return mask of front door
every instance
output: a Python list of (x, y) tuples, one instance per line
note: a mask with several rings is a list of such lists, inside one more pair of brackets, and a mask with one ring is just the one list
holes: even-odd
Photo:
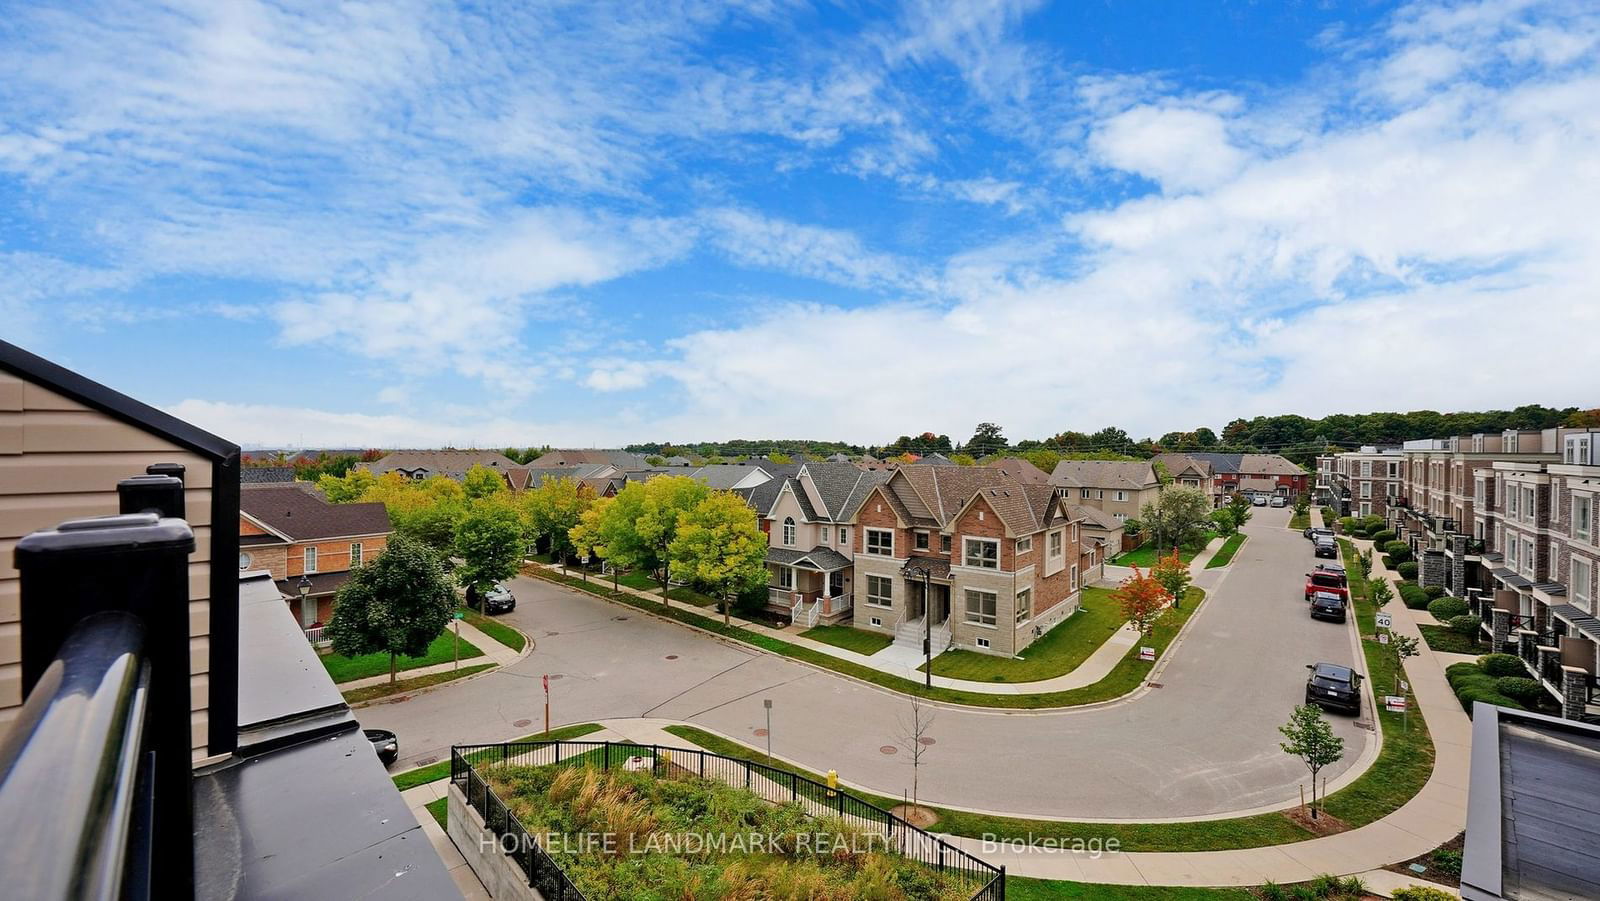
[(843, 571), (834, 571), (828, 575), (828, 587), (827, 596), (832, 597), (840, 597), (844, 592), (844, 576)]
[(948, 619), (950, 610), (950, 585), (933, 585), (932, 590), (932, 610), (934, 623), (943, 623)]

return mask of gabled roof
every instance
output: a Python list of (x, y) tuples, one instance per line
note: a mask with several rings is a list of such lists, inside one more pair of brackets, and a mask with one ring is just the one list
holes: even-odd
[(833, 521), (847, 521), (853, 516), (871, 485), (888, 480), (888, 473), (864, 470), (848, 462), (806, 463), (801, 469), (800, 478), (809, 478), (825, 508), (817, 512), (827, 519)]
[(465, 472), (478, 465), (487, 466), (502, 472), (517, 467), (516, 463), (497, 451), (473, 450), (401, 450), (391, 452), (374, 462), (357, 464), (378, 475), (397, 470), (409, 472), (424, 470), (432, 474), (439, 474), (460, 479)]
[(1049, 484), (1049, 475), (1030, 462), (1019, 458), (1005, 457), (990, 461), (985, 466), (1005, 473), (1021, 484)]
[(291, 483), (295, 481), (295, 468), (291, 466), (245, 466), (240, 469), (240, 480), (242, 484), (248, 484)]
[(1301, 475), (1305, 473), (1304, 469), (1281, 455), (1275, 454), (1243, 454), (1239, 466), (1239, 471), (1248, 474), (1271, 475)]
[(985, 467), (908, 465), (895, 469), (886, 485), (890, 493), (902, 501), (910, 523), (943, 529), (978, 496), (982, 496), (1010, 530), (1018, 534), (1029, 534), (1040, 529), (1048, 518), (1055, 492), (1049, 485), (1022, 485), (1001, 470)]
[(1152, 464), (1146, 461), (1064, 460), (1058, 462), (1049, 479), (1050, 484), (1057, 487), (1135, 490), (1142, 490), (1159, 485)]
[(819, 546), (809, 551), (800, 551), (795, 549), (772, 547), (768, 548), (766, 558), (767, 562), (831, 572), (850, 566), (852, 561), (831, 548)]
[(1173, 478), (1179, 478), (1190, 472), (1196, 477), (1208, 480), (1212, 475), (1212, 468), (1211, 464), (1196, 456), (1182, 453), (1162, 453), (1152, 458), (1152, 463), (1159, 462), (1166, 466)]
[(1079, 505), (1069, 505), (1068, 509), (1072, 519), (1081, 520), (1091, 527), (1107, 530), (1122, 530), (1123, 522), (1117, 520), (1112, 514), (1092, 507)]
[(529, 468), (545, 468), (571, 466), (583, 464), (605, 464), (614, 466), (623, 471), (636, 471), (650, 468), (643, 456), (622, 450), (606, 449), (559, 449), (550, 451), (529, 462)]
[(784, 485), (784, 480), (773, 479), (751, 488), (732, 489), (738, 494), (751, 506), (759, 517), (769, 516), (773, 506)]
[(331, 504), (305, 486), (291, 485), (244, 485), (240, 494), (240, 514), (263, 527), (292, 541), (301, 541), (350, 536), (386, 534), (392, 530), (385, 506), (381, 503)]
[(764, 466), (752, 464), (710, 464), (696, 468), (683, 474), (700, 481), (715, 489), (726, 490), (749, 478), (753, 473), (760, 472), (768, 478), (774, 478), (773, 473)]
[(1070, 513), (1051, 486), (1006, 484), (978, 489), (949, 519), (953, 520), (968, 506), (980, 500), (989, 506), (1001, 520), (1010, 534), (1019, 536), (1032, 534), (1047, 528), (1055, 522), (1059, 510), (1063, 519), (1070, 519)]
[(774, 497), (774, 505), (776, 501), (776, 497), (786, 492), (795, 497), (797, 503), (801, 508), (802, 514), (806, 521), (815, 522), (820, 519), (807, 494), (798, 479), (775, 479), (770, 481), (781, 483)]
[(1191, 452), (1186, 455), (1193, 459), (1204, 462), (1210, 466), (1214, 473), (1227, 474), (1236, 474), (1240, 471), (1239, 464), (1244, 454), (1205, 452)]

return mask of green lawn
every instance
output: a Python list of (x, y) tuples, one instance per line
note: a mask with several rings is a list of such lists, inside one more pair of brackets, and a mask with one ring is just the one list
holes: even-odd
[(1236, 533), (1228, 538), (1206, 564), (1206, 568), (1218, 568), (1229, 564), (1247, 537), (1242, 533)]
[(1125, 618), (1111, 588), (1089, 587), (1082, 590), (1082, 606), (1079, 610), (1024, 650), (1021, 658), (1010, 659), (961, 649), (948, 650), (933, 659), (933, 674), (941, 676), (974, 681), (1023, 683), (1048, 679), (1071, 672), (1122, 627)]
[(870, 655), (882, 650), (893, 643), (893, 636), (842, 625), (819, 625), (800, 634), (807, 638), (865, 655)]
[(1095, 884), (1034, 879), (1008, 876), (1006, 882), (1006, 897), (1012, 901), (1253, 901), (1257, 896), (1243, 888), (1209, 888)]
[(461, 667), (457, 670), (452, 670), (399, 680), (393, 684), (386, 682), (349, 690), (343, 693), (346, 702), (352, 704), (360, 703), (391, 695), (413, 691), (462, 678), (493, 668), (497, 664), (487, 663)]
[(1308, 509), (1306, 512), (1293, 514), (1288, 524), (1288, 528), (1297, 531), (1303, 532), (1306, 528), (1310, 527), (1310, 513)]
[(1435, 651), (1450, 653), (1482, 655), (1489, 651), (1488, 644), (1477, 640), (1480, 635), (1463, 635), (1444, 626), (1432, 625), (1420, 625), (1419, 628), (1428, 647)]
[[(389, 654), (377, 653), (352, 658), (333, 654), (320, 656), (320, 659), (335, 683), (340, 683), (387, 674), (390, 666)], [(426, 654), (420, 657), (399, 657), (396, 661), (397, 670), (406, 670), (452, 662), (455, 658), (454, 651), (455, 635), (448, 626), (430, 645)], [(482, 656), (482, 651), (464, 639), (459, 640), (459, 660)]]
[[(437, 763), (398, 774), (392, 777), (397, 789), (404, 790), (443, 779), (450, 775), (450, 762), (448, 758)], [(556, 728), (547, 733), (539, 733), (513, 740), (517, 742), (526, 742), (548, 740), (570, 740), (602, 730), (602, 726), (592, 723), (567, 725)]]
[(520, 652), (526, 643), (526, 637), (519, 631), (491, 617), (465, 607), (460, 608), (466, 622), (514, 651)]
[[(784, 656), (904, 693), (961, 705), (1005, 709), (1033, 709), (1084, 705), (1117, 698), (1139, 687), (1156, 662), (1138, 660), (1138, 646), (1132, 647), (1107, 677), (1089, 686), (1057, 692), (1007, 695), (934, 687), (931, 691), (918, 682), (735, 626), (724, 626), (721, 621), (684, 607), (666, 607), (630, 594), (613, 593), (608, 586), (582, 582), (544, 569), (533, 575), (711, 632)], [(1158, 621), (1152, 633), (1139, 644), (1154, 647), (1158, 659), (1177, 632), (1205, 599), (1205, 591), (1192, 587), (1187, 591), (1184, 609), (1166, 611)]]
[[(1139, 547), (1113, 558), (1109, 563), (1119, 566), (1137, 566), (1143, 569), (1147, 569), (1154, 565), (1158, 556), (1157, 550), (1150, 541)], [(1216, 535), (1216, 532), (1207, 532), (1205, 543), (1191, 547), (1181, 548), (1179, 554), (1181, 561), (1188, 563), (1203, 550)], [(1164, 549), (1160, 556), (1170, 555), (1170, 549)]]
[(441, 829), (447, 829), (447, 815), (448, 799), (446, 796), (427, 803), (425, 807), (437, 822)]
[[(653, 593), (659, 598), (660, 584), (646, 572), (638, 571), (631, 571), (621, 574), (616, 581), (619, 585)], [(668, 599), (703, 607), (715, 606), (719, 603), (716, 599), (684, 586), (669, 588)]]

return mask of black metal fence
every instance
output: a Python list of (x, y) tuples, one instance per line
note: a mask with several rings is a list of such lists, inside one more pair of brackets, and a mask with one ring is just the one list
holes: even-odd
[(852, 827), (881, 835), (888, 849), (973, 888), (973, 901), (1005, 901), (1005, 867), (991, 864), (912, 824), (892, 812), (840, 788), (834, 788), (786, 769), (698, 749), (610, 742), (538, 741), (501, 744), (454, 746), (451, 755), (451, 779), (493, 833), (509, 846), (516, 841), (512, 856), (534, 886), (548, 901), (576, 901), (583, 898), (552, 858), (527, 837), (527, 832), (478, 773), (478, 767), (505, 764), (527, 766), (567, 765), (645, 769), (662, 776), (685, 775), (720, 781), (746, 790), (773, 804), (798, 803), (813, 816), (835, 816)]

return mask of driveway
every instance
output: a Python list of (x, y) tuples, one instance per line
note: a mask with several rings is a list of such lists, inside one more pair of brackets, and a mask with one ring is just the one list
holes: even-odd
[[(1352, 627), (1310, 620), (1302, 596), (1304, 574), (1313, 561), (1310, 543), (1285, 527), (1290, 510), (1257, 508), (1239, 557), (1196, 618), (1161, 677), (1162, 686), (1133, 701), (1092, 709), (1037, 714), (940, 708), (928, 734), (936, 741), (924, 755), (920, 780), (924, 799), (937, 804), (1035, 815), (1094, 819), (1195, 817), (1294, 801), (1307, 774), (1300, 762), (1280, 751), (1278, 727), (1302, 698), (1306, 663), (1321, 661), (1351, 664), (1355, 653)], [(538, 580), (519, 579), (513, 586), (520, 606), (509, 618), (538, 642), (532, 654), (506, 671), (360, 711), (363, 724), (396, 730), (409, 760), (445, 756), (451, 743), (497, 742), (543, 729), (542, 674), (551, 674), (552, 724), (643, 716), (684, 720), (762, 746), (754, 731), (766, 725), (762, 699), (773, 700), (772, 752), (818, 772), (836, 768), (845, 781), (888, 796), (910, 791), (911, 774), (905, 751), (887, 755), (882, 749), (897, 744), (910, 703), (902, 697), (779, 658), (731, 645), (607, 602)], [(1345, 761), (1324, 771), (1330, 782), (1357, 760), (1372, 735), (1348, 717), (1332, 718), (1346, 744)]]

